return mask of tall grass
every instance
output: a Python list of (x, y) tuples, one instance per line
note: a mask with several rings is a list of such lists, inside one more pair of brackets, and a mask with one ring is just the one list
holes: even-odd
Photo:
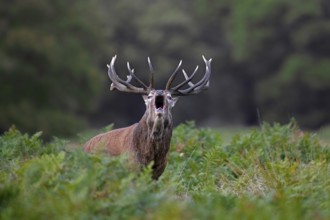
[(330, 147), (320, 144), (317, 135), (303, 132), (293, 122), (287, 125), (273, 125), (265, 124), (245, 135), (234, 135), (230, 142), (223, 143), (221, 133), (211, 129), (197, 129), (193, 123), (181, 124), (174, 131), (168, 165), (159, 181), (151, 181), (149, 167), (138, 173), (132, 172), (127, 164), (125, 156), (113, 158), (102, 155), (87, 155), (79, 148), (72, 149), (66, 141), (57, 139), (45, 145), (40, 139), (41, 132), (31, 136), (21, 133), (13, 128), (0, 137), (0, 219), (206, 219), (330, 219)]

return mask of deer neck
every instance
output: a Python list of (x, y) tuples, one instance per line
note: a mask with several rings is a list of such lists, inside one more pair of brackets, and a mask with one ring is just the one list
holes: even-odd
[(165, 158), (168, 151), (171, 137), (172, 133), (172, 126), (171, 117), (160, 117), (152, 118), (145, 114), (141, 119), (139, 123), (138, 123), (134, 132), (134, 147), (136, 152), (137, 160), (141, 163), (147, 165), (152, 161), (163, 157)]

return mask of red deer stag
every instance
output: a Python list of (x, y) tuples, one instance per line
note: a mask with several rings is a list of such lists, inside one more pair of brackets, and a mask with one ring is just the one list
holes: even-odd
[[(182, 70), (185, 80), (176, 86), (171, 87), (181, 65), (181, 61), (167, 82), (165, 90), (158, 90), (154, 89), (153, 75), (154, 71), (149, 58), (148, 63), (150, 71), (150, 82), (149, 86), (145, 85), (135, 74), (127, 61), (127, 66), (129, 74), (126, 80), (122, 80), (116, 73), (114, 66), (116, 59), (115, 55), (108, 66), (108, 73), (109, 77), (112, 82), (110, 89), (112, 90), (116, 89), (123, 92), (142, 94), (146, 107), (145, 113), (139, 122), (128, 127), (117, 129), (104, 133), (98, 135), (92, 138), (86, 143), (84, 148), (86, 152), (92, 152), (98, 149), (103, 149), (109, 154), (113, 156), (119, 155), (128, 152), (134, 163), (134, 164), (143, 165), (147, 165), (153, 161), (152, 174), (152, 179), (158, 179), (165, 169), (167, 161), (167, 154), (169, 150), (172, 133), (172, 120), (171, 109), (177, 101), (178, 97), (197, 94), (209, 87), (209, 80), (211, 72), (211, 59), (207, 60), (203, 57), (206, 67), (205, 75), (197, 83), (193, 83), (192, 80), (198, 69), (198, 65), (189, 77), (183, 69)], [(140, 85), (138, 88), (130, 83), (133, 78)]]

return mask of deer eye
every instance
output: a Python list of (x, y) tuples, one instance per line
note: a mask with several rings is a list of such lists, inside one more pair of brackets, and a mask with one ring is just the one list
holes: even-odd
[(148, 97), (148, 99), (152, 99), (153, 96), (152, 95), (148, 95), (147, 99)]
[(172, 96), (168, 95), (167, 98), (170, 100), (172, 100)]

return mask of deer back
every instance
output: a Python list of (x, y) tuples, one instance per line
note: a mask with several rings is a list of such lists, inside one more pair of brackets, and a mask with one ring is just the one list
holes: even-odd
[(136, 124), (131, 125), (131, 126), (113, 130), (105, 133), (100, 134), (92, 138), (85, 144), (84, 149), (85, 151), (90, 153), (93, 152), (104, 152), (112, 156), (117, 156), (121, 154), (129, 151), (132, 150), (133, 146), (133, 132), (137, 125), (138, 124)]

